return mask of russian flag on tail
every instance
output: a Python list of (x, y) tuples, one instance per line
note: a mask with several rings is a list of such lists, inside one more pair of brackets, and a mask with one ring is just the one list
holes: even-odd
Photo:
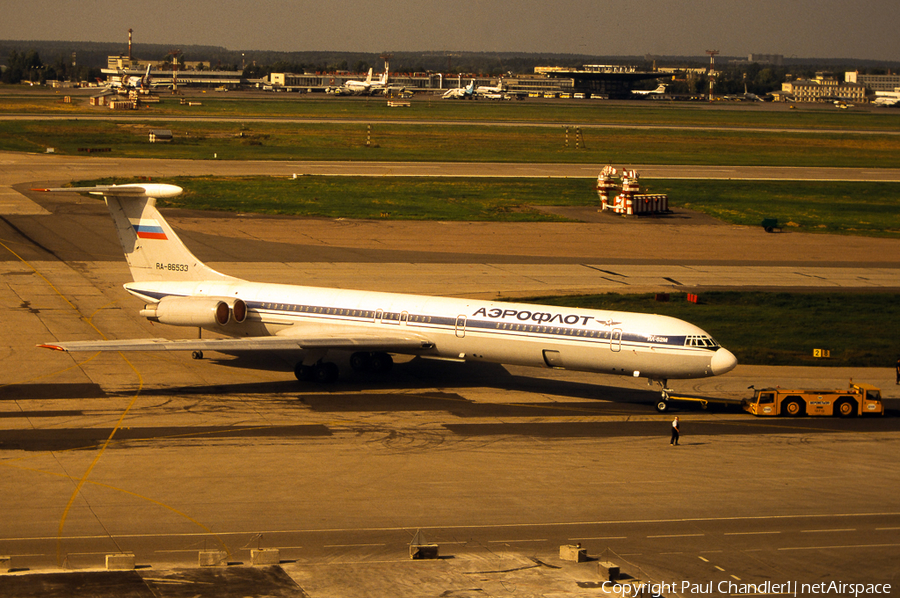
[(148, 239), (167, 240), (167, 236), (157, 220), (151, 219), (142, 219), (137, 222), (131, 222), (138, 238), (143, 239)]

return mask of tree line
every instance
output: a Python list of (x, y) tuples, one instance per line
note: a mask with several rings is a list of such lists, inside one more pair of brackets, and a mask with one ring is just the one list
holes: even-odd
[(8, 55), (5, 67), (0, 74), (0, 81), (13, 84), (25, 82), (40, 84), (54, 80), (78, 81), (93, 80), (101, 76), (100, 68), (73, 64), (71, 58), (61, 55), (51, 62), (45, 63), (35, 49), (24, 52), (13, 50)]

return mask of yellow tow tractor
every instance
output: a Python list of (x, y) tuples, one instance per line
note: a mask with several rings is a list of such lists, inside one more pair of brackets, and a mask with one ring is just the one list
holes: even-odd
[(885, 415), (879, 387), (851, 381), (848, 389), (830, 390), (798, 390), (775, 388), (754, 389), (754, 396), (741, 402), (743, 407), (747, 412), (757, 416), (776, 416), (780, 415), (795, 416), (832, 416), (849, 417), (867, 414)]

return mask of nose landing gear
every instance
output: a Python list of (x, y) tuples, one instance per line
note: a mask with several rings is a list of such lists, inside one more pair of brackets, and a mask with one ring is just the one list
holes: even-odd
[(648, 380), (651, 384), (655, 381), (660, 387), (660, 392), (661, 396), (656, 405), (657, 412), (663, 413), (669, 410), (669, 394), (672, 390), (667, 387), (667, 379), (660, 379), (656, 380)]

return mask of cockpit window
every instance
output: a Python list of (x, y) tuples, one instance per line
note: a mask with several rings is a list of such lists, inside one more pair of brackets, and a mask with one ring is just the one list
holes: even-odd
[(716, 348), (720, 345), (711, 337), (704, 335), (696, 335), (692, 336), (687, 336), (685, 340), (685, 346), (695, 347)]

